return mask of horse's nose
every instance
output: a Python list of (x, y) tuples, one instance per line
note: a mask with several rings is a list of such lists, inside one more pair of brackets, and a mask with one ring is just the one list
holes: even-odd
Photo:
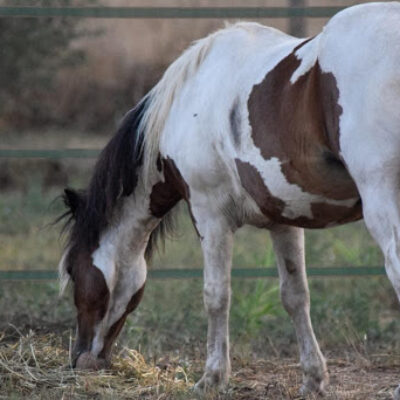
[(88, 370), (96, 370), (105, 369), (108, 367), (108, 363), (104, 358), (100, 358), (96, 356), (95, 356), (89, 352), (85, 352), (85, 353), (80, 354), (77, 358), (75, 362), (74, 368)]

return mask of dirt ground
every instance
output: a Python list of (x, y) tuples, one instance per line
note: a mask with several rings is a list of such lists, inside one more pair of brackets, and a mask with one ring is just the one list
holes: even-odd
[[(336, 400), (349, 399), (353, 400), (382, 399), (388, 400), (393, 398), (392, 394), (398, 381), (400, 365), (395, 365), (388, 355), (378, 355), (369, 360), (357, 356), (352, 360), (354, 354), (347, 359), (335, 358), (328, 360), (328, 366), (330, 374), (330, 384), (327, 390), (327, 394), (323, 399)], [(299, 399), (298, 390), (301, 384), (301, 374), (299, 364), (294, 360), (284, 359), (282, 360), (274, 360), (273, 362), (261, 360), (251, 365), (245, 366), (234, 372), (233, 385), (235, 395), (231, 398), (238, 399)], [(309, 396), (310, 399), (319, 398), (316, 396)]]
[[(69, 352), (64, 339), (56, 335), (37, 335), (30, 333), (10, 342), (0, 336), (0, 399), (18, 398), (43, 399), (127, 399), (156, 400), (197, 399), (192, 389), (194, 383), (201, 375), (203, 364), (202, 357), (181, 355), (177, 352), (147, 359), (135, 350), (121, 349), (114, 358), (111, 370), (87, 373), (72, 370), (69, 366)], [(365, 356), (354, 350), (341, 355), (328, 357), (328, 366), (331, 380), (325, 400), (388, 400), (393, 398), (392, 393), (399, 382), (400, 358), (387, 352)], [(301, 385), (301, 373), (298, 361), (293, 358), (273, 358), (269, 360), (234, 356), (232, 362), (232, 378), (227, 392), (210, 394), (203, 398), (217, 400), (300, 399), (298, 392)], [(307, 399), (317, 399), (317, 396), (311, 396)]]

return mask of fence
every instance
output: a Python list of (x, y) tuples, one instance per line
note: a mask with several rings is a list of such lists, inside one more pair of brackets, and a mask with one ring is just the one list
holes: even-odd
[(330, 17), (344, 8), (342, 7), (294, 7), (290, 8), (284, 7), (203, 7), (199, 8), (187, 7), (81, 7), (48, 7), (44, 8), (36, 7), (0, 7), (0, 17), (73, 17), (96, 18), (276, 18), (309, 17), (315, 18)]
[[(69, 17), (92, 18), (228, 18), (281, 18), (304, 17), (318, 18), (329, 17), (340, 11), (344, 7), (296, 7), (292, 8), (282, 7), (204, 7), (200, 8), (186, 7), (58, 7), (0, 7), (0, 17)], [(0, 158), (41, 158), (50, 159), (73, 158), (92, 158), (98, 156), (99, 150), (93, 149), (55, 149), (49, 150), (15, 149), (0, 149)], [(383, 267), (349, 267), (308, 268), (308, 275), (328, 277), (341, 276), (368, 276), (386, 274)], [(52, 280), (57, 279), (56, 271), (31, 270), (29, 271), (0, 271), (0, 280)], [(159, 269), (149, 271), (149, 277), (159, 279), (173, 279), (198, 278), (202, 276), (202, 269)], [(231, 271), (233, 277), (249, 278), (264, 277), (277, 277), (277, 270), (272, 268), (235, 268)]]

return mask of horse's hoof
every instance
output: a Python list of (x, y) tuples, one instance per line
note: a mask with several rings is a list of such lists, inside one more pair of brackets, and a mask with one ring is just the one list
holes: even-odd
[(202, 395), (202, 394), (217, 393), (222, 392), (226, 390), (228, 383), (228, 378), (227, 374), (220, 371), (206, 371), (203, 376), (194, 386), (194, 393)]
[(308, 395), (318, 395), (324, 397), (326, 393), (326, 387), (329, 382), (329, 377), (327, 373), (326, 373), (321, 377), (317, 375), (313, 377), (309, 375), (305, 377), (303, 384), (300, 389), (300, 394), (303, 398)]
[(399, 386), (395, 389), (394, 394), (394, 400), (400, 400), (400, 386)]
[(325, 390), (322, 389), (314, 390), (308, 386), (307, 386), (303, 384), (300, 389), (299, 392), (299, 393), (302, 399), (308, 396), (309, 395), (314, 396), (316, 395), (321, 397), (325, 397), (326, 393)]

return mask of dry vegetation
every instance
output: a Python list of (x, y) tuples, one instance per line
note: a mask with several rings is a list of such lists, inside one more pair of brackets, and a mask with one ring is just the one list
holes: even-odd
[[(93, 373), (73, 370), (70, 366), (69, 353), (59, 336), (51, 335), (36, 336), (32, 331), (25, 336), (21, 334), (18, 340), (11, 342), (2, 341), (0, 336), (0, 384), (2, 388), (0, 398), (63, 399), (96, 398), (143, 399), (196, 399), (192, 389), (195, 378), (200, 375), (201, 365), (198, 359), (182, 358), (179, 353), (168, 354), (147, 362), (138, 351), (125, 348), (120, 349), (117, 353), (111, 370)], [(326, 400), (387, 400), (391, 399), (400, 363), (388, 354), (379, 354), (366, 358), (357, 353), (345, 358), (331, 358), (329, 362), (331, 381)], [(298, 390), (301, 383), (300, 367), (294, 359), (247, 360), (236, 357), (233, 360), (233, 376), (226, 392), (210, 394), (207, 398), (224, 400), (233, 399), (241, 400), (274, 399), (299, 399)], [(309, 399), (317, 398), (311, 395)]]

